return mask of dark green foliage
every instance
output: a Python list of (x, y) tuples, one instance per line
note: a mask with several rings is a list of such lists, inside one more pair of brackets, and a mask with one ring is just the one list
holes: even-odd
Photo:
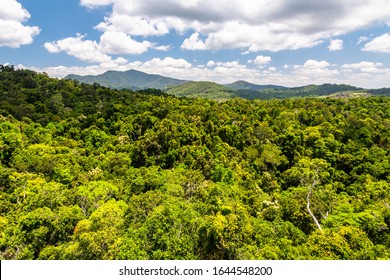
[[(27, 70), (16, 70), (10, 66), (1, 66), (0, 71), (0, 259), (390, 259), (390, 99), (383, 97), (352, 98), (348, 99), (319, 98), (250, 101), (237, 98), (217, 102), (205, 99), (177, 98), (152, 89), (135, 92), (128, 90), (114, 90), (94, 84), (90, 85), (68, 80), (58, 80)], [(318, 229), (312, 215), (316, 217), (323, 230)], [(309, 195), (311, 214), (306, 210)], [(342, 86), (336, 90), (348, 90)]]

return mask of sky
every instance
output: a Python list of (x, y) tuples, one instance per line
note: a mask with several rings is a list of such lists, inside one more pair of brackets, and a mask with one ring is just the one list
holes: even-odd
[(61, 78), (69, 74), (96, 75), (109, 70), (125, 71), (131, 69), (186, 80), (205, 80), (227, 84), (241, 79), (258, 84), (271, 84), (289, 86), (330, 83), (347, 84), (367, 88), (390, 87), (390, 0), (239, 0), (86, 0), (0, 0), (0, 64), (9, 64), (46, 73), (50, 76)]

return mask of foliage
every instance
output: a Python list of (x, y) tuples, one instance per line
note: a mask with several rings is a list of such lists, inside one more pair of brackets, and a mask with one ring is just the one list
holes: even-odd
[[(317, 98), (274, 100), (247, 100), (235, 98), (220, 102), (204, 99), (177, 98), (155, 90), (136, 92), (128, 90), (114, 90), (94, 84), (90, 85), (68, 80), (59, 80), (27, 70), (16, 70), (10, 66), (1, 66), (0, 73), (0, 259), (390, 259), (390, 237), (390, 98), (372, 97), (347, 99)], [(313, 215), (321, 226), (322, 231), (315, 224)], [(309, 197), (311, 214), (306, 205)]]

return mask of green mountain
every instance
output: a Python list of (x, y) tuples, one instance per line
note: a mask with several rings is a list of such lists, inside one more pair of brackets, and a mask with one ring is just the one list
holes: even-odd
[(154, 74), (148, 74), (140, 71), (134, 70), (129, 70), (127, 71), (108, 71), (100, 75), (95, 76), (91, 75), (85, 76), (74, 75), (72, 74), (65, 77), (65, 79), (77, 80), (84, 83), (90, 84), (97, 83), (103, 86), (109, 87), (111, 88), (122, 89), (122, 88), (135, 90), (151, 88), (164, 90), (171, 85), (178, 85), (186, 82), (187, 81), (175, 79)]
[(216, 100), (225, 100), (234, 97), (234, 91), (222, 85), (212, 82), (203, 81), (197, 82), (191, 81), (180, 85), (172, 87), (165, 91), (168, 95), (169, 94), (180, 97), (187, 97), (194, 98), (198, 97)]
[(256, 91), (252, 90), (236, 90), (234, 96), (235, 97), (240, 97), (246, 99), (279, 99), (292, 98), (311, 97), (315, 97), (328, 96), (336, 93), (349, 92), (357, 92), (365, 90), (363, 89), (348, 85), (326, 84), (321, 85), (309, 85), (301, 87), (289, 88), (284, 88), (276, 89), (272, 88), (264, 89)]
[(221, 101), (236, 97), (247, 99), (262, 99), (266, 100), (271, 99), (297, 98), (306, 97), (348, 97), (357, 95), (352, 93), (357, 93), (366, 92), (372, 95), (390, 95), (390, 91), (388, 88), (367, 90), (344, 84), (339, 85), (335, 84), (311, 85), (290, 88), (277, 85), (260, 85), (254, 84), (244, 81), (239, 81), (229, 84), (223, 85), (212, 82), (204, 81), (199, 82), (182, 80), (166, 77), (160, 75), (150, 74), (135, 70), (122, 71), (108, 71), (103, 74), (95, 76), (90, 75), (86, 76), (70, 75), (66, 76), (65, 79), (76, 80), (83, 83), (90, 84), (96, 83), (109, 88), (134, 90), (151, 89), (163, 90), (165, 93), (180, 97), (198, 98), (204, 98)]
[(192, 98), (197, 97), (206, 98), (214, 100), (224, 100), (236, 97), (247, 99), (282, 99), (289, 98), (312, 97), (321, 97), (330, 96), (337, 93), (340, 96), (349, 96), (349, 94), (344, 94), (342, 93), (358, 92), (365, 91), (363, 89), (348, 85), (327, 84), (319, 85), (309, 85), (301, 87), (289, 88), (278, 86), (274, 86), (274, 88), (264, 88), (259, 90), (247, 89), (237, 89), (240, 87), (246, 87), (259, 88), (263, 86), (248, 83), (243, 81), (240, 81), (229, 85), (235, 84), (236, 89), (211, 82), (189, 82), (176, 86), (170, 87), (165, 93), (181, 97), (188, 97)]
[(265, 89), (287, 89), (287, 87), (280, 86), (276, 85), (261, 85), (255, 84), (240, 80), (230, 84), (225, 84), (225, 86), (234, 90), (250, 90), (257, 91)]

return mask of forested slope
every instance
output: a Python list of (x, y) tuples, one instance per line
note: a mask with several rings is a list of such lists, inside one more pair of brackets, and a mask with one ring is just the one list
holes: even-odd
[(157, 90), (138, 92), (113, 90), (95, 85), (81, 84), (75, 81), (52, 79), (43, 74), (2, 66), (0, 75), (0, 259), (390, 259), (390, 187), (388, 182), (390, 173), (390, 99), (383, 97), (344, 99), (290, 99), (269, 101), (234, 99), (223, 102), (167, 96)]

